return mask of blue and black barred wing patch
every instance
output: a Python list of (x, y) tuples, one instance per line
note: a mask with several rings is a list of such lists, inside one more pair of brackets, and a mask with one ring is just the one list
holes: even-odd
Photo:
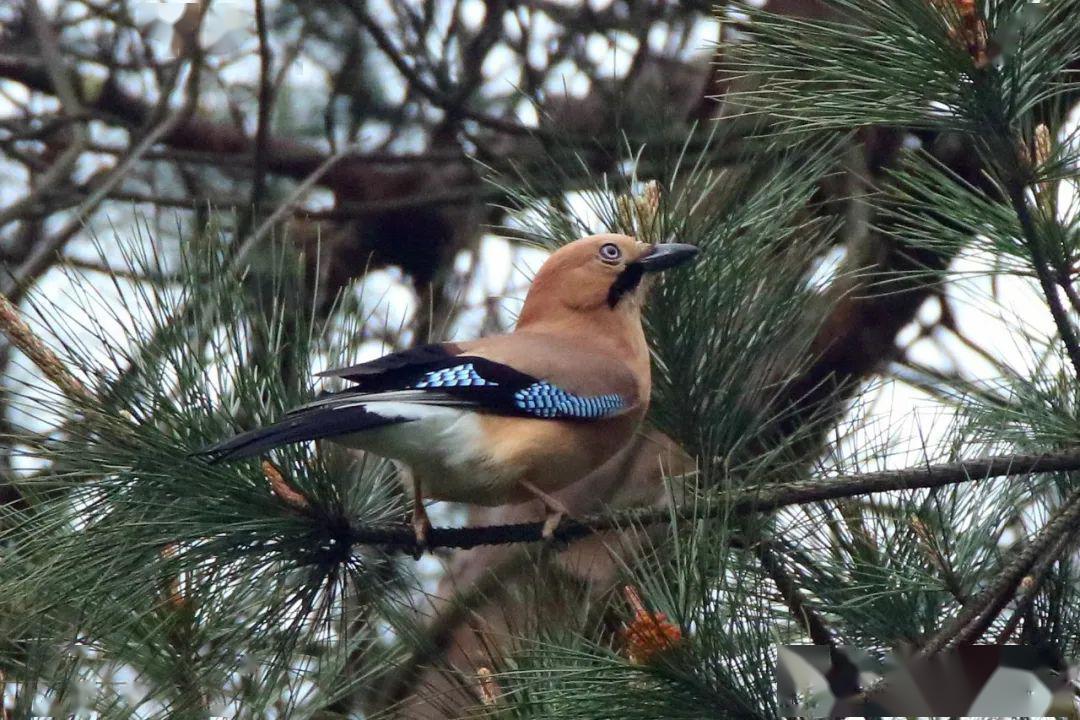
[(497, 381), (488, 379), (480, 375), (475, 366), (475, 362), (465, 362), (451, 366), (425, 372), (420, 380), (414, 383), (410, 388), (417, 389), (424, 389), (428, 388), (437, 389), (456, 387), (473, 387), (496, 386), (500, 385)]
[(551, 419), (595, 420), (619, 414), (630, 406), (620, 394), (579, 395), (500, 363), (474, 356), (450, 356), (435, 362), (424, 362), (407, 368), (395, 367), (391, 372), (363, 377), (356, 385), (340, 393), (327, 394), (305, 407), (322, 406), (352, 407), (359, 403), (376, 403), (381, 401), (412, 402), (424, 404), (465, 407), (493, 414)]
[(483, 358), (461, 356), (454, 364), (425, 372), (409, 389), (428, 390), (440, 396), (448, 396), (491, 413), (527, 416), (549, 419), (599, 419), (620, 413), (626, 409), (626, 402), (619, 394), (587, 395), (576, 395), (551, 383)]
[(598, 419), (618, 414), (627, 408), (625, 400), (619, 394), (588, 395), (575, 395), (545, 381), (538, 381), (514, 393), (514, 404), (522, 413), (543, 418)]
[(370, 362), (342, 369), (323, 372), (320, 376), (341, 377), (354, 384), (343, 392), (350, 393), (374, 394), (410, 390), (445, 390), (453, 388), (506, 387), (520, 388), (536, 382), (536, 378), (500, 363), (474, 356), (458, 355), (459, 348), (452, 344), (424, 346), (386, 356)]

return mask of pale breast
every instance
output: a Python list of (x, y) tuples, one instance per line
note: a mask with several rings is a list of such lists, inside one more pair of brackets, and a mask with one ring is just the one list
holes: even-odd
[(546, 492), (554, 492), (573, 483), (601, 465), (618, 451), (635, 430), (643, 412), (633, 412), (603, 420), (583, 421), (539, 419), (480, 414), (459, 408), (405, 403), (380, 403), (379, 413), (414, 418), (409, 421), (336, 438), (339, 443), (393, 459), (408, 466), (410, 472), (402, 475), (407, 484), (418, 480), (423, 496), (432, 499), (491, 506), (530, 500), (534, 495), (519, 483), (524, 479)]
[(494, 465), (480, 423), (481, 416), (469, 411), (450, 407), (404, 403), (380, 403), (379, 413), (411, 417), (410, 421), (334, 438), (340, 444), (369, 452), (398, 461), (409, 468), (409, 473), (402, 473), (402, 480), (411, 485), (412, 478), (419, 479), (424, 496), (433, 499), (481, 504), (502, 504), (507, 490), (515, 488), (517, 479), (511, 468)]

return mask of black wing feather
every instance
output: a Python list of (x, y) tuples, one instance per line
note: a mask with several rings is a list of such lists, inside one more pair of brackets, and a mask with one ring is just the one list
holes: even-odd
[(291, 443), (329, 438), (409, 421), (409, 418), (381, 415), (368, 409), (361, 405), (344, 409), (312, 409), (294, 416), (290, 416), (269, 426), (242, 433), (224, 441), (198, 451), (195, 455), (207, 456), (211, 463), (254, 456), (274, 447)]
[(407, 376), (454, 363), (460, 352), (459, 347), (451, 343), (421, 345), (404, 351), (394, 353), (366, 362), (343, 368), (329, 370), (317, 374), (318, 377), (339, 377), (362, 386), (377, 380), (381, 384), (392, 384), (394, 380), (400, 377)]
[[(536, 383), (538, 379), (504, 364), (476, 356), (457, 354), (448, 350), (456, 345), (429, 345), (386, 356), (370, 362), (341, 369), (318, 373), (324, 377), (340, 377), (354, 384), (341, 393), (370, 394), (415, 389), (430, 373), (471, 364), (478, 375), (491, 384), (486, 386), (464, 385), (455, 387), (441, 386), (429, 388), (464, 399), (472, 395), (478, 390), (495, 386), (512, 392)], [(491, 395), (487, 392), (480, 395)]]

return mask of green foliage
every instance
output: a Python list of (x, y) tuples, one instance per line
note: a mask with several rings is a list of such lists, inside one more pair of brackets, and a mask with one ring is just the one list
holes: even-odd
[[(771, 449), (765, 439), (783, 419), (775, 401), (784, 384), (813, 360), (809, 347), (815, 331), (810, 309), (824, 309), (828, 302), (820, 297), (820, 261), (827, 246), (836, 240), (837, 223), (807, 215), (818, 182), (837, 157), (826, 149), (810, 147), (776, 152), (772, 157), (748, 159), (747, 166), (717, 169), (704, 156), (686, 170), (677, 167), (668, 186), (674, 188), (665, 205), (661, 235), (688, 241), (702, 248), (701, 259), (683, 275), (663, 278), (650, 299), (648, 325), (656, 360), (653, 421), (700, 461), (706, 483), (716, 483), (738, 470), (749, 474), (776, 465), (775, 456), (800, 438), (793, 436)], [(808, 434), (814, 431), (808, 423), (800, 432)]]
[[(4, 602), (9, 603), (12, 662), (33, 637), (69, 637), (94, 651), (97, 666), (131, 665), (165, 715), (201, 714), (234, 672), (243, 672), (245, 691), (240, 703), (257, 716), (269, 702), (279, 702), (285, 685), (342, 663), (348, 642), (340, 620), (344, 593), (386, 593), (401, 584), (393, 561), (381, 553), (352, 545), (349, 527), (395, 521), (403, 511), (390, 489), (387, 469), (382, 463), (350, 461), (303, 447), (284, 448), (275, 458), (293, 489), (303, 495), (310, 507), (299, 510), (273, 494), (255, 461), (213, 465), (190, 453), (247, 425), (268, 422), (285, 409), (310, 397), (309, 363), (320, 354), (339, 355), (306, 306), (289, 302), (301, 288), (301, 265), (281, 251), (272, 265), (273, 284), (266, 295), (250, 292), (252, 277), (236, 278), (227, 270), (225, 247), (212, 239), (175, 259), (179, 284), (120, 288), (116, 317), (142, 318), (144, 322), (103, 340), (106, 358), (91, 357), (75, 337), (69, 338), (66, 361), (93, 382), (94, 399), (80, 405), (60, 436), (36, 439), (25, 452), (49, 469), (19, 483), (36, 502), (26, 514), (5, 516)], [(65, 666), (82, 672), (88, 664), (54, 648), (36, 661), (42, 690), (61, 680)], [(75, 280), (76, 308), (89, 316), (110, 304), (89, 282)], [(159, 255), (140, 256), (128, 245), (130, 269), (164, 275), (167, 259)], [(39, 310), (60, 327), (62, 318), (49, 318), (57, 306), (42, 303)], [(296, 668), (296, 653), (310, 653), (319, 652)], [(152, 367), (137, 364), (144, 357), (155, 358)], [(49, 409), (65, 412), (59, 397)]]
[[(498, 687), (497, 701), (478, 715), (496, 718), (570, 718), (580, 720), (616, 717), (628, 718), (774, 717), (778, 709), (772, 683), (774, 630), (778, 617), (763, 588), (721, 527), (706, 535), (691, 527), (679, 527), (651, 548), (628, 578), (673, 625), (681, 629), (682, 639), (644, 661), (628, 659), (621, 633), (605, 634), (581, 620), (564, 625), (550, 624), (534, 629), (492, 675)], [(633, 609), (615, 601), (606, 609), (620, 618), (633, 618)]]
[(807, 132), (879, 124), (967, 131), (974, 134), (1020, 128), (1040, 105), (1071, 91), (1066, 69), (1080, 51), (1080, 33), (1074, 21), (1080, 8), (1074, 0), (1037, 4), (1012, 0), (975, 2), (980, 17), (985, 20), (985, 33), (978, 31), (988, 57), (970, 51), (960, 3), (919, 0), (834, 0), (823, 4), (828, 20), (805, 20), (774, 14), (748, 4), (739, 7), (747, 16), (748, 43), (736, 46), (729, 67), (751, 85), (734, 98), (751, 113), (766, 115), (782, 132)]
[[(986, 171), (976, 186), (951, 171), (927, 149), (902, 153), (902, 160), (872, 198), (875, 231), (898, 244), (949, 258), (977, 250), (993, 259), (992, 272), (1030, 278), (1046, 256), (1058, 275), (1076, 264), (1076, 217), (1056, 213), (1046, 180), (1075, 179), (1075, 132), (1031, 165), (1035, 122), (1058, 128), (1078, 87), (1066, 68), (1080, 57), (1076, 3), (1029, 4), (1004, 2), (978, 4), (988, 42), (985, 61), (964, 44), (955, 5), (914, 0), (862, 3), (828, 2), (834, 21), (796, 19), (743, 5), (745, 42), (728, 48), (724, 66), (737, 77), (729, 99), (763, 122), (769, 141), (751, 144), (744, 163), (718, 169), (709, 152), (657, 167), (647, 148), (628, 155), (640, 175), (659, 178), (664, 191), (658, 236), (698, 244), (705, 250), (694, 270), (665, 279), (652, 298), (648, 324), (657, 362), (651, 419), (699, 459), (704, 488), (759, 481), (809, 469), (811, 458), (790, 458), (799, 437), (767, 432), (781, 424), (772, 394), (812, 358), (807, 320), (830, 301), (813, 285), (813, 263), (838, 236), (837, 227), (801, 213), (837, 157), (804, 142), (871, 123), (966, 135)], [(1008, 562), (1012, 538), (1037, 528), (1075, 486), (1071, 474), (1048, 474), (1027, 479), (900, 493), (872, 501), (804, 507), (756, 529), (722, 519), (678, 528), (627, 574), (652, 604), (694, 631), (673, 661), (681, 668), (738, 668), (742, 680), (755, 676), (732, 647), (740, 637), (724, 607), (769, 608), (760, 625), (743, 626), (760, 643), (791, 617), (768, 583), (754, 583), (762, 571), (733, 538), (771, 536), (802, 591), (844, 641), (871, 647), (924, 642)], [(545, 716), (716, 717), (741, 714), (738, 705), (655, 679), (655, 668), (633, 669), (607, 647), (559, 637), (548, 641), (499, 677), (514, 705)], [(1076, 445), (1075, 384), (1065, 357), (1030, 338), (1037, 360), (1030, 374), (999, 378), (989, 385), (960, 378), (939, 385), (955, 418), (953, 430), (922, 449), (925, 459), (1018, 451), (1037, 452)], [(1077, 653), (1062, 593), (1075, 597), (1075, 564), (1064, 557), (1048, 570), (1046, 590), (1031, 602), (1039, 619), (1024, 626), (1054, 628), (1051, 643), (1066, 658)], [(566, 240), (598, 225), (527, 193), (517, 202), (542, 224), (541, 237)], [(602, 229), (621, 230), (617, 195), (641, 188), (634, 178), (609, 178), (586, 198)], [(870, 448), (832, 448), (833, 462), (886, 463), (900, 437)], [(702, 565), (672, 563), (670, 555), (689, 543), (724, 561)], [(737, 691), (730, 675), (702, 686), (737, 695), (768, 714), (770, 699)], [(688, 588), (708, 588), (694, 603), (674, 602)], [(942, 272), (929, 281), (947, 287), (953, 275)], [(702, 643), (728, 643), (721, 652), (707, 652)], [(904, 276), (878, 281), (884, 293)], [(1005, 627), (1003, 618), (986, 635), (992, 640)], [(1025, 227), (1020, 205), (1034, 217)]]
[[(211, 465), (190, 453), (237, 430), (268, 422), (309, 396), (312, 365), (344, 360), (365, 321), (349, 306), (317, 319), (298, 259), (283, 250), (243, 275), (231, 266), (227, 245), (212, 228), (173, 257), (144, 250), (153, 243), (120, 241), (126, 267), (167, 281), (126, 283), (115, 276), (110, 294), (79, 279), (65, 304), (37, 300), (44, 321), (90, 334), (103, 357), (75, 332), (62, 337), (64, 359), (92, 390), (87, 402), (28, 392), (24, 409), (66, 418), (63, 429), (46, 437), (24, 430), (10, 438), (41, 468), (18, 482), (31, 506), (0, 509), (0, 670), (21, 680), (20, 713), (47, 694), (62, 708), (92, 707), (107, 716), (200, 717), (221, 708), (249, 717), (300, 717), (348, 711), (347, 695), (376, 692), (387, 671), (428, 640), (410, 608), (422, 594), (410, 564), (354, 542), (353, 529), (400, 521), (403, 512), (386, 465), (304, 445), (276, 450), (272, 457), (306, 507), (272, 493), (256, 461)], [(829, 343), (817, 341), (828, 311), (852, 293), (888, 293), (890, 288), (859, 255), (861, 240), (949, 258), (977, 250), (993, 258), (992, 272), (1027, 278), (1050, 272), (1054, 291), (1070, 282), (1080, 245), (1076, 217), (1064, 217), (1039, 182), (1076, 179), (1075, 151), (1068, 138), (1032, 164), (1035, 125), (1059, 128), (1079, 88), (1066, 69), (1080, 57), (1078, 2), (982, 2), (987, 58), (958, 40), (959, 14), (924, 0), (836, 0), (826, 4), (846, 21), (794, 19), (743, 6), (745, 43), (732, 48), (726, 66), (741, 77), (733, 100), (762, 123), (736, 144), (723, 125), (694, 129), (682, 144), (613, 151), (611, 172), (582, 187), (595, 159), (553, 148), (550, 167), (492, 181), (507, 199), (517, 234), (549, 248), (600, 229), (693, 243), (703, 249), (697, 266), (670, 274), (653, 290), (647, 320), (655, 361), (651, 422), (696, 458), (700, 473), (670, 482), (685, 509), (724, 502), (725, 490), (887, 465), (912, 439), (887, 436), (854, 448), (840, 426), (865, 419), (875, 386), (850, 382), (819, 415), (798, 412), (790, 386)], [(500, 698), (476, 715), (513, 718), (776, 717), (772, 672), (775, 643), (806, 640), (806, 620), (780, 586), (789, 574), (806, 604), (843, 641), (870, 646), (925, 642), (1003, 570), (1018, 543), (1037, 531), (1076, 487), (1075, 472), (810, 505), (758, 518), (697, 517), (657, 529), (620, 577), (681, 629), (683, 641), (648, 664), (630, 662), (614, 630), (631, 616), (621, 603), (604, 595), (564, 622), (507, 628), (514, 647), (492, 667)], [(1077, 381), (1055, 339), (1025, 337), (1033, 367), (998, 378), (945, 378), (935, 382), (949, 429), (911, 454), (924, 461), (1077, 447)], [(866, 198), (838, 197), (871, 213), (864, 229), (821, 198), (856, 144), (849, 131), (875, 124), (964, 136), (983, 172), (963, 180), (926, 147), (904, 152)], [(1067, 657), (1080, 651), (1080, 577), (1067, 552), (1050, 563), (1023, 623)], [(621, 199), (655, 178), (662, 191), (655, 221), (628, 221)], [(126, 694), (98, 687), (89, 701), (72, 691), (80, 682), (98, 683), (122, 671), (136, 674), (144, 693), (135, 709)], [(947, 288), (956, 273), (919, 267), (898, 278)], [(762, 563), (763, 548), (780, 558), (772, 573)], [(1002, 616), (985, 636), (992, 641), (1008, 621)], [(519, 588), (512, 601), (534, 602)]]

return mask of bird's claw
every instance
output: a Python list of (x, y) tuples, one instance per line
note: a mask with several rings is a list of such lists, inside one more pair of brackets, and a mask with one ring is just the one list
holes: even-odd
[(551, 542), (555, 540), (554, 534), (564, 517), (564, 513), (560, 511), (551, 511), (546, 515), (542, 529), (542, 538), (547, 542)]
[(555, 533), (564, 518), (571, 513), (561, 501), (542, 490), (534, 484), (525, 480), (520, 480), (521, 485), (542, 502), (546, 510), (545, 519), (542, 528), (542, 538), (546, 545), (550, 547), (558, 544), (565, 545), (565, 543), (560, 543), (555, 537)]
[(421, 505), (417, 505), (418, 510), (414, 510), (411, 523), (415, 536), (415, 543), (413, 553), (414, 560), (419, 560), (423, 554), (429, 547), (429, 536), (432, 526), (426, 512)]
[(549, 510), (546, 515), (542, 528), (542, 538), (545, 544), (549, 547), (560, 548), (565, 547), (566, 542), (556, 538), (555, 533), (566, 515), (563, 511)]

